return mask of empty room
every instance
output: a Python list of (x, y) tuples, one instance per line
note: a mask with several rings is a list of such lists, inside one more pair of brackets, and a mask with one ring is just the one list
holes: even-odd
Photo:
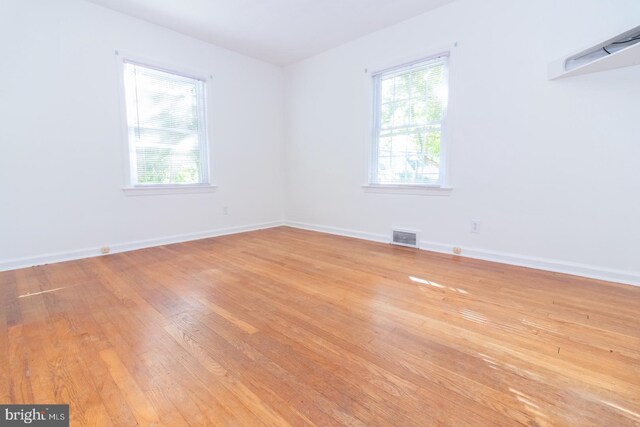
[(640, 426), (640, 1), (629, 0), (0, 0), (0, 426), (333, 426)]

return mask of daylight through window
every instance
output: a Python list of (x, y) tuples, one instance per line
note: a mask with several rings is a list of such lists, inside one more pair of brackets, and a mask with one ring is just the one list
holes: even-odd
[(206, 159), (206, 141), (204, 103), (204, 81), (129, 62), (124, 62), (124, 79), (131, 174), (131, 186), (150, 185), (169, 185), (204, 184), (208, 182)]
[(405, 184), (442, 186), (444, 170), (442, 163), (443, 139), (443, 126), (446, 114), (448, 91), (448, 55), (437, 57), (394, 68), (374, 75), (374, 142), (370, 180), (372, 184), (385, 184), (400, 185)]

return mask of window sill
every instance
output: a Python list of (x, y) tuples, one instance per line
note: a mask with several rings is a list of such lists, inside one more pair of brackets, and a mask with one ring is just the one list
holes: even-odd
[(183, 194), (212, 193), (216, 191), (217, 185), (203, 184), (201, 185), (154, 185), (144, 186), (126, 187), (122, 189), (126, 196), (145, 196), (160, 195)]
[(364, 192), (369, 193), (397, 194), (414, 195), (443, 196), (449, 196), (453, 189), (449, 187), (432, 186), (422, 185), (396, 185), (374, 184), (362, 185)]

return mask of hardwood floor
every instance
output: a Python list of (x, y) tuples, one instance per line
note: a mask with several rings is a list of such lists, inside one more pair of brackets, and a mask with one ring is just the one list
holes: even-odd
[(613, 426), (640, 425), (640, 288), (438, 254), (283, 227), (70, 262), (0, 273), (0, 403), (69, 403), (72, 425), (386, 425), (536, 425)]

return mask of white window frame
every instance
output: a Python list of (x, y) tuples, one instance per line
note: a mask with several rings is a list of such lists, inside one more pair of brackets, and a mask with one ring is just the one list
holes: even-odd
[[(123, 192), (128, 196), (207, 193), (216, 191), (217, 185), (213, 184), (210, 163), (211, 144), (208, 135), (210, 119), (208, 113), (209, 95), (208, 80), (212, 79), (212, 75), (204, 72), (173, 65), (164, 62), (125, 52), (118, 50), (114, 50), (117, 61), (117, 68), (119, 79), (120, 114), (121, 118), (124, 159), (125, 162)], [(133, 64), (193, 80), (198, 80), (202, 82), (202, 93), (199, 97), (202, 101), (199, 106), (199, 116), (203, 119), (202, 124), (199, 128), (200, 157), (201, 165), (200, 169), (201, 183), (191, 184), (134, 184), (134, 178), (137, 172), (135, 146), (129, 142), (129, 132), (127, 118), (124, 73), (126, 63)]]
[[(380, 193), (414, 195), (425, 195), (446, 196), (450, 194), (452, 190), (449, 179), (449, 164), (448, 123), (449, 95), (451, 91), (450, 79), (451, 57), (451, 50), (444, 49), (435, 54), (426, 55), (417, 59), (401, 62), (397, 65), (382, 67), (368, 76), (369, 100), (371, 108), (371, 137), (369, 145), (370, 149), (367, 184), (362, 186), (364, 191), (368, 193)], [(380, 76), (407, 68), (420, 63), (436, 59), (442, 57), (447, 57), (446, 63), (445, 82), (447, 91), (441, 124), (440, 169), (439, 182), (431, 184), (420, 184), (414, 183), (400, 184), (392, 184), (376, 183), (373, 179), (378, 167), (379, 128), (380, 124), (379, 116)]]

